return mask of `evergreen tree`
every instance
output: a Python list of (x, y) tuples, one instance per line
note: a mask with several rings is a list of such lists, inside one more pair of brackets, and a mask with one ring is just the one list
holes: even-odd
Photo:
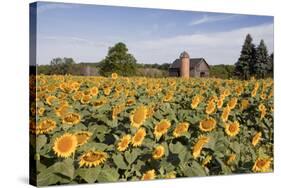
[(263, 40), (261, 40), (259, 45), (256, 50), (256, 63), (254, 65), (255, 74), (257, 78), (264, 78), (266, 74), (270, 71), (270, 60), (268, 55), (268, 51), (266, 46)]
[(274, 53), (270, 53), (272, 54), (269, 56), (269, 66), (268, 75), (272, 77), (273, 77), (273, 72), (274, 68), (273, 70), (274, 64)]
[(237, 62), (235, 64), (235, 73), (236, 75), (244, 78), (245, 79), (249, 79), (250, 75), (254, 74), (253, 73), (253, 67), (255, 60), (255, 47), (251, 40), (253, 40), (250, 34), (247, 34), (246, 38), (242, 47), (241, 53), (239, 58)]
[(127, 76), (132, 76), (136, 74), (136, 69), (137, 67), (136, 60), (133, 55), (129, 54), (126, 45), (123, 43), (119, 42), (112, 47), (110, 47), (107, 55), (104, 60), (101, 61), (100, 66), (100, 74), (104, 76), (108, 76), (112, 73), (115, 72), (120, 75)]

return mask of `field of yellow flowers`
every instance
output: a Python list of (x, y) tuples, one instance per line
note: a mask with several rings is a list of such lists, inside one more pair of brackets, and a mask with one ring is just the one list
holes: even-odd
[(36, 121), (31, 118), (30, 125), (30, 138), (32, 158), (35, 162), (36, 168), (35, 176), (38, 185), (68, 184), (119, 181), (149, 180), (154, 179), (199, 176), (219, 175), (258, 172), (273, 172), (273, 79), (258, 80), (252, 79), (248, 81), (215, 79), (151, 78), (137, 77), (125, 78), (113, 73), (110, 78), (100, 77), (66, 76), (56, 76), (36, 75), (36, 92), (32, 94), (35, 100), (31, 105), (31, 116), (36, 117)]

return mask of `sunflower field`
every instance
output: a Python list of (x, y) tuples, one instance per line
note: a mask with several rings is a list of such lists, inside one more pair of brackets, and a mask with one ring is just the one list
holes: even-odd
[(220, 175), (259, 172), (273, 172), (273, 79), (258, 80), (252, 79), (247, 81), (235, 80), (226, 80), (211, 78), (207, 79), (202, 78), (198, 79), (170, 78), (120, 77), (114, 72), (110, 78), (100, 77), (61, 75), (48, 76), (44, 75), (38, 75), (33, 79), (35, 92), (31, 94), (34, 100), (31, 104), (30, 112), (31, 116), (30, 121), (30, 146), (32, 170), (31, 174), (39, 186), (51, 185), (122, 181), (129, 181), (184, 177)]

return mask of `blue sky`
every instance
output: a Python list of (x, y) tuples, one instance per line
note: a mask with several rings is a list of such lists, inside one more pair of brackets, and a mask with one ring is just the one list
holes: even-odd
[(204, 57), (209, 64), (233, 64), (239, 56), (242, 44), (247, 33), (251, 33), (254, 39), (254, 43), (258, 44), (261, 39), (264, 39), (269, 51), (273, 52), (273, 17), (269, 16), (261, 16), (230, 14), (169, 10), (120, 7), (75, 4), (51, 3), (39, 2), (37, 10), (37, 64), (48, 64), (52, 58), (59, 57), (72, 57), (77, 62), (98, 62), (106, 56), (108, 48), (118, 42), (124, 42), (135, 57), (139, 63), (169, 63), (176, 59), (182, 51), (186, 50), (190, 54), (191, 58)]

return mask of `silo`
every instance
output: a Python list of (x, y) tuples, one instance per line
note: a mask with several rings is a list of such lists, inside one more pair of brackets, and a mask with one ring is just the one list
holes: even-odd
[(190, 63), (190, 59), (189, 54), (185, 51), (181, 53), (180, 56), (180, 76), (184, 78), (189, 78)]

